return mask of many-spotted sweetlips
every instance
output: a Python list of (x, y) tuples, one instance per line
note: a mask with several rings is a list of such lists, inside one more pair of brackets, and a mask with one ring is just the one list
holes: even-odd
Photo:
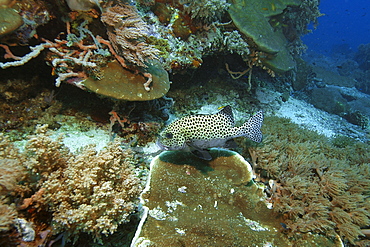
[(160, 135), (157, 143), (163, 150), (179, 150), (192, 152), (202, 159), (209, 160), (212, 158), (207, 151), (208, 148), (217, 147), (229, 147), (233, 138), (237, 137), (244, 136), (256, 142), (262, 142), (262, 135), (261, 128), (263, 120), (263, 112), (259, 111), (240, 127), (235, 127), (234, 117), (230, 106), (225, 106), (222, 110), (215, 114), (209, 115), (192, 115), (183, 117), (170, 124)]

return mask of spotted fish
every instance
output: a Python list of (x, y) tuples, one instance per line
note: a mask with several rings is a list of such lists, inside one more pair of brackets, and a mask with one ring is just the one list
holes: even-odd
[(262, 138), (261, 128), (263, 120), (263, 112), (259, 111), (240, 127), (235, 127), (234, 119), (231, 106), (225, 106), (222, 110), (215, 114), (209, 115), (192, 115), (181, 118), (172, 123), (161, 133), (157, 143), (163, 150), (174, 150), (191, 151), (199, 157), (206, 160), (210, 160), (212, 158), (207, 151), (208, 148), (215, 147), (227, 147), (229, 142), (236, 137), (244, 136), (256, 142), (261, 142)]

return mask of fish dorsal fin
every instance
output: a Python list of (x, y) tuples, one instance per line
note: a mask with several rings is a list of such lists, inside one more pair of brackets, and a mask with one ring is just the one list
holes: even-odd
[(233, 126), (235, 125), (234, 118), (231, 106), (229, 105), (228, 105), (224, 107), (216, 114), (224, 115), (229, 121), (229, 123)]

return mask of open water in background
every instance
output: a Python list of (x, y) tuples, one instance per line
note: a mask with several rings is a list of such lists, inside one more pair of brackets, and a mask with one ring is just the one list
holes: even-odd
[(312, 34), (306, 35), (303, 40), (310, 50), (326, 55), (331, 55), (332, 52), (336, 53), (341, 50), (345, 53), (356, 52), (359, 45), (370, 43), (370, 0), (321, 0), (320, 7), (321, 12), (326, 15), (319, 18), (319, 24)]

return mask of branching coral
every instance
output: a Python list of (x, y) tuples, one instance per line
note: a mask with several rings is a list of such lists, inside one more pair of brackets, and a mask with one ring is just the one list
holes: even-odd
[(294, 232), (315, 232), (333, 236), (337, 234), (347, 241), (353, 244), (361, 244), (363, 234), (361, 228), (370, 225), (370, 208), (368, 198), (370, 191), (370, 161), (369, 146), (362, 143), (357, 143), (345, 148), (339, 148), (334, 146), (323, 137), (313, 132), (302, 129), (286, 120), (275, 118), (266, 118), (264, 126), (264, 133), (268, 135), (264, 142), (264, 147), (253, 148), (258, 173), (265, 178), (275, 180), (271, 189), (272, 195), (271, 199), (275, 211), (283, 216), (288, 229)]
[(18, 153), (14, 147), (10, 142), (8, 138), (1, 133), (0, 136), (0, 158), (1, 156), (0, 165), (0, 196), (6, 196), (12, 192), (16, 189), (18, 183), (26, 177), (26, 173), (25, 169), (22, 164), (24, 161), (23, 157)]
[(136, 208), (136, 201), (140, 191), (140, 181), (135, 174), (132, 166), (134, 159), (129, 150), (122, 150), (118, 143), (113, 143), (99, 153), (96, 152), (93, 146), (89, 146), (76, 155), (69, 154), (63, 145), (47, 136), (44, 127), (39, 127), (37, 136), (31, 139), (27, 146), (28, 156), (32, 159), (27, 166), (42, 177), (39, 183), (39, 187), (44, 189), (43, 197), (53, 215), (54, 233), (66, 231), (74, 235), (84, 232), (91, 234), (96, 240), (100, 240), (101, 234), (107, 235), (115, 232), (119, 225), (128, 221), (128, 217)]
[(18, 215), (16, 210), (15, 209), (14, 205), (8, 205), (5, 200), (4, 198), (0, 198), (0, 232), (3, 231), (8, 231), (10, 228), (14, 223), (14, 221), (17, 216)]
[(29, 155), (29, 158), (27, 162), (27, 167), (35, 174), (40, 174), (43, 178), (47, 178), (51, 173), (60, 169), (65, 169), (68, 165), (68, 161), (70, 158), (69, 150), (62, 143), (58, 141), (54, 141), (46, 135), (47, 129), (47, 125), (42, 126), (37, 129), (36, 135), (31, 138), (28, 142), (26, 149)]
[(10, 143), (8, 139), (1, 132), (0, 137), (0, 199), (0, 232), (10, 230), (13, 225), (14, 227), (14, 221), (18, 214), (15, 207), (15, 204), (10, 201), (8, 197), (15, 191), (18, 186), (19, 182), (26, 177), (26, 172), (22, 164), (23, 160), (24, 161), (20, 155)]

